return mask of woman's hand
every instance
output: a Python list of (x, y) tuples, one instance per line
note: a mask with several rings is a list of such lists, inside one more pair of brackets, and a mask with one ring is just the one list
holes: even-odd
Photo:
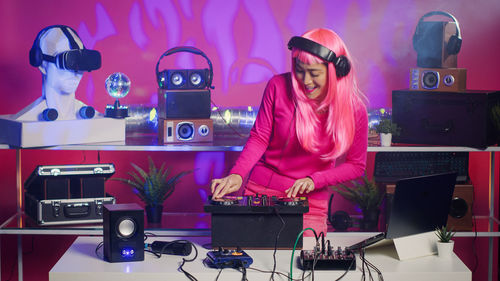
[(298, 193), (299, 194), (309, 193), (315, 189), (315, 187), (314, 183), (312, 179), (308, 177), (304, 178), (302, 178), (295, 181), (292, 187), (286, 190), (285, 190), (287, 197), (296, 197)]
[(226, 177), (219, 179), (213, 179), (211, 185), (212, 197), (215, 198), (220, 198), (225, 195), (236, 191), (239, 190), (242, 184), (242, 178), (240, 175), (236, 174), (231, 174)]

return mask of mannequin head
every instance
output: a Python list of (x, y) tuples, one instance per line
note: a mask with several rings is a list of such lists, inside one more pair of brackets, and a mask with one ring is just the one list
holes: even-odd
[[(43, 91), (43, 95), (49, 105), (51, 104), (50, 100), (57, 97), (57, 95), (74, 95), (75, 92), (83, 75), (83, 71), (76, 71), (63, 69), (59, 68), (55, 63), (44, 60), (38, 68), (42, 74)], [(54, 56), (60, 53), (71, 49), (69, 40), (60, 27), (55, 27), (47, 30), (40, 35), (39, 46), (43, 54)], [(67, 29), (81, 50), (83, 47), (83, 43), (77, 35), (72, 29)]]

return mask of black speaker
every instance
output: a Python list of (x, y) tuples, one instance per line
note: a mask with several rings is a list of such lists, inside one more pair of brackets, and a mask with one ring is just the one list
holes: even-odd
[(144, 210), (138, 205), (134, 203), (132, 204), (126, 204), (104, 205), (103, 220), (103, 245), (104, 259), (109, 262), (119, 262), (144, 261)]
[(211, 114), (211, 95), (209, 90), (191, 90), (187, 91), (183, 90), (169, 90), (159, 89), (158, 94), (158, 110), (159, 118), (166, 119), (209, 119)]

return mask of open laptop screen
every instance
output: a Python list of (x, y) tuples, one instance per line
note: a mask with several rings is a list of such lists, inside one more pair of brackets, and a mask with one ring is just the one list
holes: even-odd
[(457, 174), (453, 172), (402, 179), (397, 182), (392, 204), (386, 236), (386, 238), (395, 238), (432, 231), (437, 227), (446, 225), (451, 202), (454, 190)]

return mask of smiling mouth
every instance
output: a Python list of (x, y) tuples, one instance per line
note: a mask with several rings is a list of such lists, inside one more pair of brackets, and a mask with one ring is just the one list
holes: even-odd
[(307, 93), (311, 93), (315, 90), (316, 90), (317, 87), (304, 87), (304, 88)]

